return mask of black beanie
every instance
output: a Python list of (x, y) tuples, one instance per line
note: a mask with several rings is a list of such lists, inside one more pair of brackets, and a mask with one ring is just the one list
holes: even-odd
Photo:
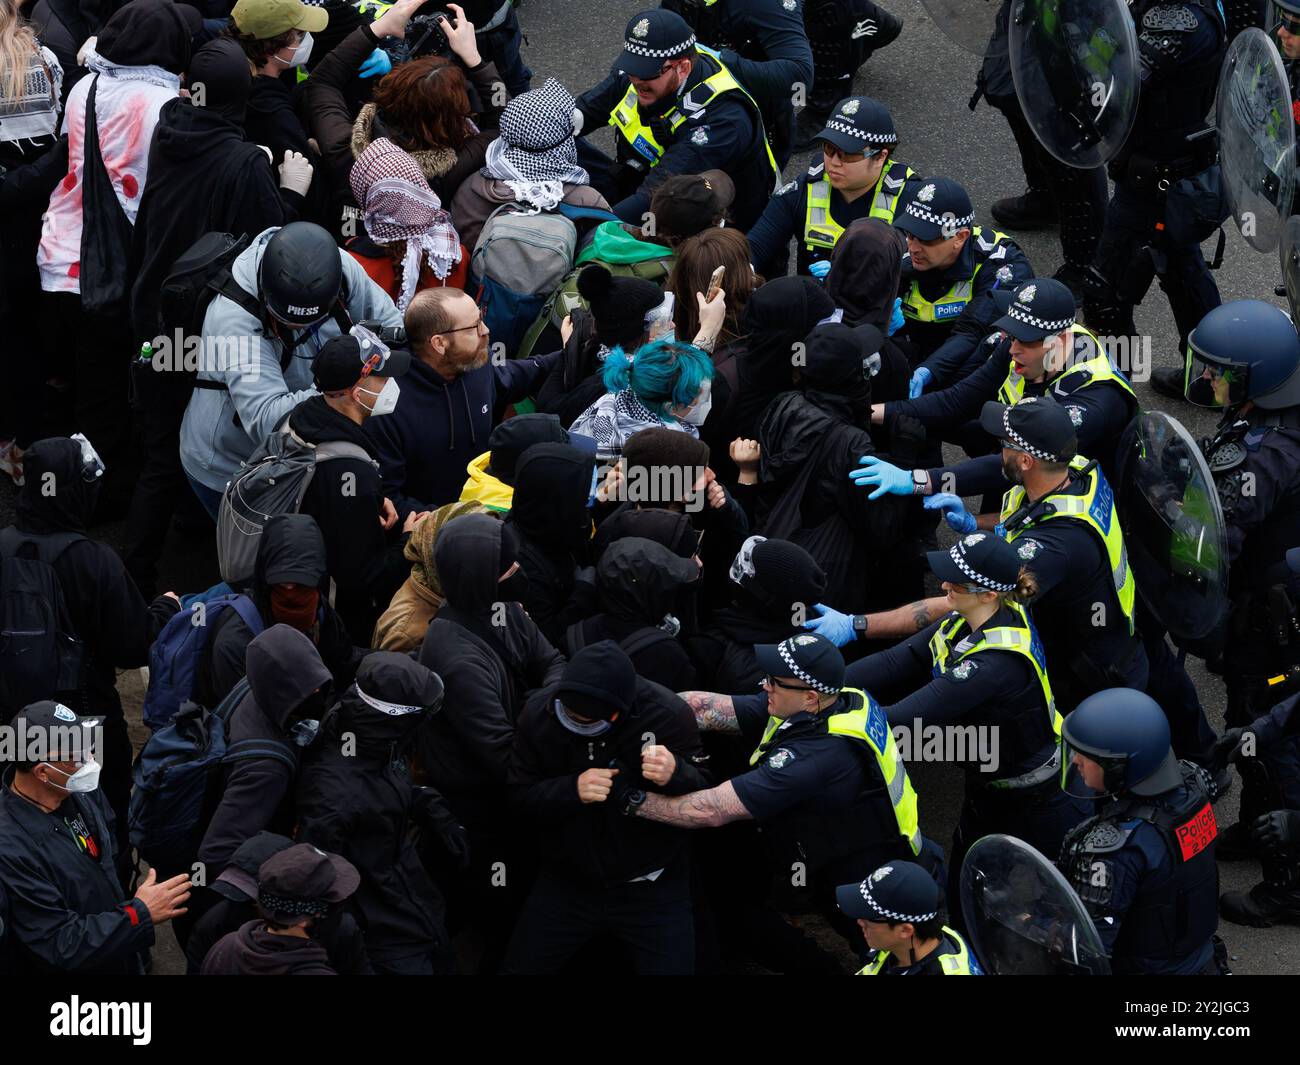
[(595, 321), (597, 338), (607, 346), (636, 344), (645, 332), (645, 314), (663, 302), (664, 294), (660, 287), (649, 281), (633, 277), (616, 277), (602, 265), (592, 264), (579, 273), (577, 283), (579, 295), (586, 300)]
[(519, 459), (526, 450), (536, 444), (548, 443), (569, 444), (569, 435), (562, 425), (558, 416), (552, 414), (530, 413), (517, 415), (502, 422), (492, 429), (488, 441), (490, 456), (487, 472), (509, 486), (514, 487), (516, 466)]
[(556, 694), (562, 704), (581, 716), (595, 720), (610, 720), (618, 713), (625, 713), (634, 705), (637, 677), (633, 662), (617, 643), (611, 640), (603, 640), (580, 649), (565, 665)]
[(826, 575), (815, 559), (803, 548), (793, 543), (778, 539), (767, 539), (755, 545), (751, 556), (755, 573), (750, 586), (760, 599), (781, 611), (789, 611), (797, 602), (810, 606), (823, 600), (827, 581)]

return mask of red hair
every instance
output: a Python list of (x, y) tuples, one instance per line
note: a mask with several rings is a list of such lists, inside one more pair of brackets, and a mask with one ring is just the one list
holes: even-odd
[(384, 125), (403, 149), (407, 151), (446, 147), (459, 150), (471, 136), (467, 121), (471, 113), (466, 80), (459, 67), (443, 57), (427, 57), (401, 64), (380, 80), (374, 91), (373, 99), (383, 118)]

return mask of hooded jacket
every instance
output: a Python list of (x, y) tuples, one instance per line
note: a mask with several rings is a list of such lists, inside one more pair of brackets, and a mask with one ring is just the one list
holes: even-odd
[(585, 614), (589, 603), (575, 602), (576, 571), (588, 564), (592, 526), (587, 504), (595, 468), (595, 457), (566, 444), (537, 444), (527, 449), (516, 465), (513, 506), (505, 521), (515, 530), (519, 541), (518, 559), (528, 587), (519, 601), (552, 646), (562, 646), (565, 627)]
[[(694, 690), (697, 674), (683, 645), (660, 626), (667, 615), (680, 613), (683, 588), (699, 579), (699, 566), (690, 558), (683, 559), (662, 544), (631, 535), (615, 542), (602, 555), (596, 570), (600, 612), (573, 624), (565, 633), (565, 649), (570, 656), (582, 647), (606, 639), (618, 641), (634, 663), (638, 675), (674, 691)], [(638, 642), (630, 649), (626, 642), (633, 638)]]
[(401, 522), (412, 511), (431, 510), (460, 498), (468, 465), (488, 448), (488, 436), (507, 406), (530, 396), (559, 357), (559, 352), (543, 356), (508, 360), (502, 365), (487, 364), (458, 375), (450, 383), (420, 359), (415, 358), (401, 381), (401, 399), (392, 414), (366, 421), (365, 430), (377, 450), (385, 494), (392, 501)]
[[(683, 854), (688, 842), (684, 830), (624, 815), (620, 799), (625, 790), (640, 789), (673, 796), (712, 787), (697, 727), (689, 707), (671, 691), (638, 676), (635, 705), (603, 735), (595, 738), (573, 734), (559, 721), (555, 708), (559, 684), (551, 684), (530, 696), (519, 721), (511, 752), (508, 793), (514, 811), (538, 826), (538, 848), (547, 866), (587, 887), (613, 887), (668, 866)], [(666, 786), (653, 785), (640, 775), (641, 751), (646, 733), (652, 733), (657, 744), (668, 747), (676, 758), (675, 773)], [(584, 804), (578, 796), (577, 779), (588, 768), (607, 768), (615, 760), (622, 764), (616, 791), (603, 803)]]
[(227, 934), (210, 949), (202, 965), (201, 974), (207, 976), (329, 976), (340, 975), (333, 967), (325, 947), (314, 939), (274, 934), (266, 930), (266, 921), (259, 918), (243, 925), (236, 931)]
[(315, 518), (324, 539), (327, 573), (337, 586), (335, 604), (355, 644), (366, 645), (376, 622), (404, 578), (407, 569), (401, 552), (406, 538), (400, 532), (391, 537), (380, 523), (384, 499), (374, 441), (352, 420), (330, 407), (325, 398), (316, 394), (299, 404), (288, 417), (288, 428), (312, 445), (335, 441), (352, 442), (371, 456), (371, 460), (342, 456), (319, 463), (301, 503), (300, 512)]
[[(311, 365), (318, 350), (341, 331), (332, 317), (326, 319), (286, 357), (283, 343), (268, 331), (267, 327), (226, 297), (216, 296), (208, 306), (203, 323), (203, 338), (233, 338), (239, 341), (239, 365), (222, 370), (203, 369), (198, 378), (222, 383), (223, 389), (194, 388), (181, 429), (181, 462), (188, 476), (218, 493), (239, 467), (300, 402), (315, 394)], [(351, 321), (377, 320), (386, 326), (402, 326), (402, 317), (387, 294), (370, 280), (353, 257), (340, 250), (343, 272), (343, 298)], [(233, 279), (249, 293), (259, 293), (258, 277), (262, 256), (276, 229), (268, 229), (257, 235), (231, 266)]]
[[(247, 656), (249, 691), (233, 712), (227, 729), (230, 744), (245, 740), (271, 740), (298, 751), (289, 737), (294, 719), (306, 716), (320, 719), (324, 697), (312, 698), (319, 688), (323, 697), (332, 678), (308, 637), (281, 623), (268, 629), (249, 644)], [(296, 774), (278, 760), (269, 758), (246, 758), (225, 768), (220, 800), (207, 827), (198, 854), (211, 880), (219, 876), (240, 844), (262, 829), (290, 835), (293, 829), (292, 786)]]
[[(180, 607), (178, 601), (162, 594), (146, 605), (119, 556), (107, 542), (82, 537), (65, 548), (53, 564), (76, 636), (85, 643), (85, 688), (83, 705), (71, 707), (80, 713), (121, 717), (121, 704), (116, 687), (116, 670), (146, 665), (151, 642)], [(81, 479), (81, 446), (69, 438), (50, 438), (33, 443), (24, 456), (26, 483), (15, 504), (15, 526), (18, 533), (37, 537), (61, 533), (85, 533), (95, 503), (97, 486)], [(53, 485), (57, 490), (47, 493), (42, 486)]]
[[(341, 618), (329, 602), (325, 547), (319, 527), (311, 517), (302, 513), (275, 516), (268, 521), (259, 542), (252, 584), (248, 591), (262, 617), (265, 630), (276, 623), (271, 607), (271, 585), (290, 582), (319, 588), (321, 592), (315, 631), (311, 637), (333, 679), (335, 690), (344, 690), (352, 681), (364, 651), (354, 645)], [(194, 700), (206, 707), (215, 707), (245, 674), (247, 649), (255, 636), (235, 610), (228, 609), (218, 616), (195, 679)]]
[(442, 896), (425, 871), (410, 838), (412, 825), (421, 814), (405, 757), (421, 725), (440, 710), (444, 689), (438, 677), (403, 654), (376, 651), (363, 660), (355, 683), (344, 694), (324, 728), (322, 739), (306, 754), (297, 789), (298, 839), (348, 859), (360, 872), (361, 884), (347, 903), (365, 934), (367, 952), (375, 962), (421, 954), (449, 953)]
[(498, 579), (506, 567), (500, 566), (503, 523), (485, 514), (462, 516), (443, 527), (434, 552), (446, 599), (431, 623), (419, 655), (420, 663), (439, 674), (447, 690), (443, 710), (420, 730), (417, 751), (428, 781), (444, 795), (453, 811), (468, 823), (499, 812), (515, 724), (528, 691), (559, 680), (564, 660), (517, 602), (499, 602)]
[[(204, 233), (215, 231), (251, 236), (296, 219), (298, 211), (286, 215), (285, 202), (265, 152), (245, 139), (240, 125), (211, 108), (195, 106), (186, 98), (176, 98), (165, 103), (160, 112), (148, 161), (149, 182), (136, 219), (132, 253), (131, 321), (138, 337), (146, 340), (158, 335), (159, 290), (176, 260)], [(286, 192), (286, 197), (303, 203), (296, 193)]]

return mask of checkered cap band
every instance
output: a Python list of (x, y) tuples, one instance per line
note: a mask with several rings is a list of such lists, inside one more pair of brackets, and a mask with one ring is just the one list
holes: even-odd
[(859, 886), (859, 891), (863, 898), (874, 911), (896, 922), (904, 922), (918, 924), (934, 919), (937, 915), (938, 910), (924, 914), (907, 914), (892, 910), (879, 904), (872, 895), (870, 889), (870, 880), (863, 880)]
[(777, 645), (778, 654), (791, 670), (791, 675), (795, 677), (822, 694), (835, 694), (840, 690), (824, 684), (801, 669), (797, 664), (790, 649), (792, 641), (788, 639)]
[(1010, 414), (1012, 409), (1009, 405), (1003, 412), (1002, 418), (1004, 431), (1007, 439), (1011, 440), (1016, 446), (1040, 461), (1053, 462), (1063, 461), (1056, 456), (1033, 446), (1022, 436), (1010, 426)]
[(1010, 305), (1007, 315), (1019, 322), (1054, 333), (1058, 333), (1076, 324), (1074, 316), (1054, 321), (1039, 318), (1029, 312), (1029, 305), (1022, 303), (1018, 300), (1014, 300)]
[(885, 146), (891, 146), (899, 143), (896, 133), (874, 132), (866, 130), (842, 121), (836, 117), (833, 117), (826, 122), (826, 128), (874, 144)]
[(958, 545), (954, 545), (949, 552), (951, 559), (966, 576), (976, 583), (990, 590), (1001, 592), (1009, 592), (1015, 590), (1015, 584), (1007, 584), (994, 581), (973, 569), (965, 559), (961, 553)]
[(905, 207), (905, 213), (920, 220), (930, 222), (941, 227), (951, 225), (956, 228), (960, 228), (970, 225), (975, 217), (973, 213), (960, 218), (950, 214), (944, 215), (937, 214), (913, 198)]
[(678, 45), (667, 49), (652, 49), (634, 38), (626, 38), (624, 46), (626, 51), (638, 55), (653, 58), (666, 58), (680, 55), (697, 44), (697, 37), (693, 32), (685, 41)]

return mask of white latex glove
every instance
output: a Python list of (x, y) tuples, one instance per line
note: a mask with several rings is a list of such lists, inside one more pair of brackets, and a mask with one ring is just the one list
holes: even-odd
[(95, 50), (97, 43), (97, 36), (92, 36), (83, 43), (77, 54), (76, 58), (78, 66), (84, 66), (85, 56), (88, 51)]
[(283, 161), (279, 166), (280, 186), (305, 196), (310, 188), (314, 170), (312, 165), (302, 153), (286, 150)]

